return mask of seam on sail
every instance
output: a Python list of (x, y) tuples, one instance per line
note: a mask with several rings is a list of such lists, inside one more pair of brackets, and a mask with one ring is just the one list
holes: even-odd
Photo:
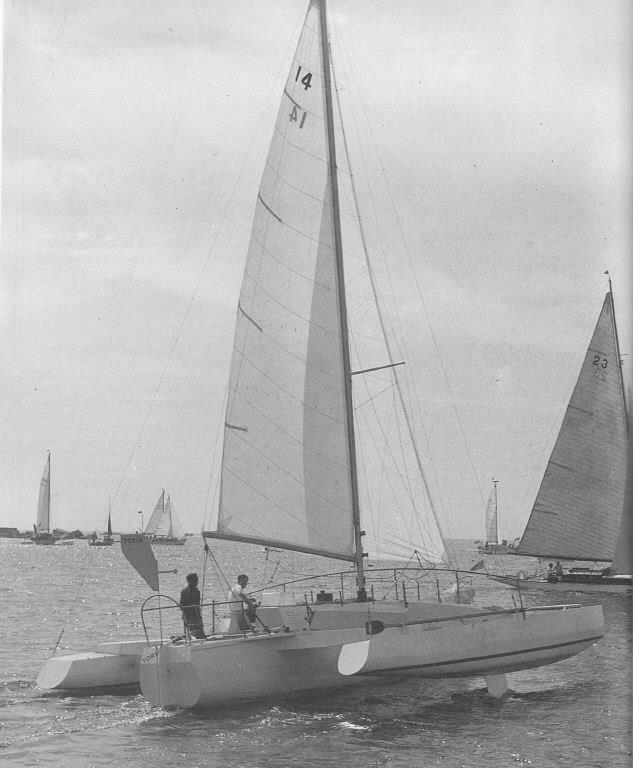
[[(338, 381), (339, 380), (336, 374), (321, 368), (313, 364), (290, 350), (279, 343), (272, 337), (263, 330), (261, 331), (262, 335), (279, 349), (283, 350), (290, 356), (314, 370), (318, 371)], [(248, 357), (245, 352), (241, 350), (234, 344), (235, 351), (241, 355), (266, 377), (270, 378), (259, 369), (255, 364), (252, 359)]]
[(579, 407), (570, 403), (568, 406), (568, 409), (572, 409), (586, 414), (590, 416), (594, 416), (594, 412)]
[[(284, 134), (279, 127), (275, 123), (274, 129), (284, 141), (298, 151), (326, 165), (327, 165), (327, 159), (318, 156), (290, 140), (287, 136), (287, 134)], [(272, 170), (273, 166), (270, 166)]]
[(280, 170), (268, 162), (267, 164), (271, 171), (275, 173), (278, 181), (280, 181), (291, 189), (298, 192), (328, 208), (332, 208), (331, 202), (311, 194), (306, 190), (291, 183), (282, 175)]
[[(335, 501), (319, 493), (289, 471), (268, 456), (262, 451), (240, 435), (235, 435), (239, 440), (272, 464), (276, 466), (278, 470), (296, 483), (301, 488), (308, 491), (325, 503), (344, 512), (348, 509), (342, 506)], [(233, 474), (241, 480), (244, 484), (256, 491), (258, 490), (250, 485), (237, 474), (234, 471)], [(344, 471), (347, 467), (341, 467)], [(332, 464), (337, 464), (331, 461)]]
[[(279, 219), (281, 225), (293, 231), (302, 237), (310, 241), (330, 250), (334, 250), (334, 246), (333, 243), (327, 243), (320, 240), (306, 233), (291, 225), (287, 222)], [(258, 199), (262, 200), (261, 199), (258, 194)], [(277, 218), (272, 212), (270, 213)]]
[[(281, 266), (287, 269), (311, 284), (333, 293), (336, 290), (331, 286), (315, 280), (290, 266), (288, 263), (278, 258), (271, 249), (267, 247), (265, 242), (260, 239), (253, 233), (251, 237), (251, 242), (256, 242), (260, 247), (264, 253)], [(376, 337), (362, 332), (356, 331), (355, 336), (369, 339), (373, 341), (382, 341)], [(348, 281), (347, 285), (355, 282), (364, 277), (364, 273), (361, 272)], [(348, 295), (358, 298), (360, 295), (348, 290)]]
[(267, 245), (253, 234), (252, 241), (256, 242), (261, 248), (264, 253), (277, 263), (313, 285), (317, 286), (331, 292), (335, 291), (332, 287), (318, 281), (314, 280), (310, 277), (295, 269), (274, 255), (270, 249), (265, 246)]
[[(341, 464), (333, 459), (320, 453), (307, 445), (303, 441), (298, 439), (271, 418), (261, 411), (253, 404), (235, 387), (234, 394), (240, 396), (252, 409), (258, 413), (265, 419), (293, 440), (299, 444), (306, 450), (315, 455), (325, 460), (334, 465), (343, 469), (347, 469), (347, 465)], [(341, 426), (341, 423), (332, 417), (328, 417)], [(325, 416), (327, 415), (319, 411), (319, 413)]]
[[(270, 382), (304, 409), (306, 406), (317, 413), (343, 427), (343, 423), (337, 418), (308, 403), (303, 399), (287, 390), (252, 363), (252, 361), (243, 354), (244, 359), (254, 367), (264, 378)], [(262, 411), (261, 411), (252, 403), (248, 399), (239, 387), (239, 378), (232, 391), (236, 394), (240, 395), (244, 401), (268, 420), (275, 425), (275, 422)]]
[[(296, 354), (281, 344), (264, 330), (260, 331), (264, 337), (278, 348), (284, 351), (289, 355), (300, 362), (311, 368), (338, 380), (335, 374), (319, 367), (311, 363), (299, 355)], [(241, 350), (237, 346), (234, 341), (234, 350), (254, 365), (253, 361)]]
[[(274, 508), (283, 512), (288, 515), (291, 519), (296, 520), (306, 526), (307, 530), (311, 530), (317, 533), (322, 533), (321, 528), (308, 525), (307, 520), (296, 517), (293, 513), (282, 507), (264, 493), (247, 482), (229, 467), (225, 464), (223, 469), (244, 485), (258, 495), (270, 502)], [(348, 508), (343, 507), (336, 503), (322, 497), (315, 493), (314, 494), (333, 507), (347, 513)], [(302, 488), (306, 489), (312, 492), (314, 491), (300, 482), (290, 475), (287, 475), (293, 480)], [(234, 516), (233, 519), (241, 519)]]
[[(291, 103), (304, 112), (316, 118), (321, 120), (323, 123), (323, 116), (316, 113), (307, 108), (295, 100), (290, 94), (285, 87), (283, 92), (286, 96), (291, 102)], [(283, 105), (280, 111), (283, 115)]]
[(336, 331), (314, 322), (295, 311), (283, 303), (277, 298), (267, 291), (257, 279), (246, 270), (245, 271), (244, 276), (249, 278), (260, 291), (265, 294), (268, 298), (290, 314), (306, 323), (306, 324), (312, 328), (317, 328), (332, 336), (336, 336)]

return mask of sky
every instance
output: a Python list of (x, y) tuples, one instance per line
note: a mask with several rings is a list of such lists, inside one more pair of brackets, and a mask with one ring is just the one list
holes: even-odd
[[(103, 527), (110, 502), (115, 530), (133, 530), (166, 488), (186, 531), (200, 531), (214, 493), (213, 467), (229, 368), (235, 312), (257, 190), (286, 74), (307, 6), (298, 0), (70, 1), (5, 0), (3, 41), (1, 351), (4, 372), (0, 380), (0, 524), (29, 528), (34, 522), (42, 467), (51, 451), (53, 525), (86, 530)], [(485, 501), (494, 477), (499, 479), (500, 534), (511, 539), (521, 534), (604, 297), (609, 269), (613, 283), (626, 380), (631, 381), (631, 6), (618, 0), (399, 1), (397, 6), (373, 0), (329, 0), (336, 76), (356, 171), (376, 187), (372, 232), (385, 244), (405, 338), (449, 535), (482, 538)]]

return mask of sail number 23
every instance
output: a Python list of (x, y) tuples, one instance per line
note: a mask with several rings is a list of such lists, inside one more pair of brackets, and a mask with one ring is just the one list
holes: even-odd
[(595, 366), (604, 369), (606, 369), (608, 365), (608, 361), (607, 358), (602, 357), (599, 355), (594, 355), (592, 363), (594, 367)]

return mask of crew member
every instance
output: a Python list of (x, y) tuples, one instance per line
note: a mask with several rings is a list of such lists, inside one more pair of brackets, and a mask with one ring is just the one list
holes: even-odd
[(546, 574), (546, 580), (549, 582), (554, 582), (558, 581), (556, 573), (554, 569), (553, 563), (549, 563), (548, 568), (548, 570)]
[(244, 592), (245, 588), (248, 582), (248, 577), (245, 573), (237, 576), (237, 583), (230, 589), (228, 599), (231, 604), (232, 614), (240, 631), (253, 630), (252, 624), (255, 620), (255, 611), (258, 604)]
[(185, 627), (195, 638), (202, 639), (206, 639), (203, 624), (200, 603), (200, 592), (198, 588), (198, 575), (195, 573), (191, 573), (186, 576), (187, 586), (181, 591), (180, 600), (180, 604)]

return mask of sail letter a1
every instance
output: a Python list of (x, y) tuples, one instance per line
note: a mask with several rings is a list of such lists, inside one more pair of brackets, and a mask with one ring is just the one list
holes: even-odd
[(143, 534), (121, 534), (121, 549), (124, 556), (146, 582), (152, 590), (159, 591), (158, 565), (155, 557), (148, 540)]

